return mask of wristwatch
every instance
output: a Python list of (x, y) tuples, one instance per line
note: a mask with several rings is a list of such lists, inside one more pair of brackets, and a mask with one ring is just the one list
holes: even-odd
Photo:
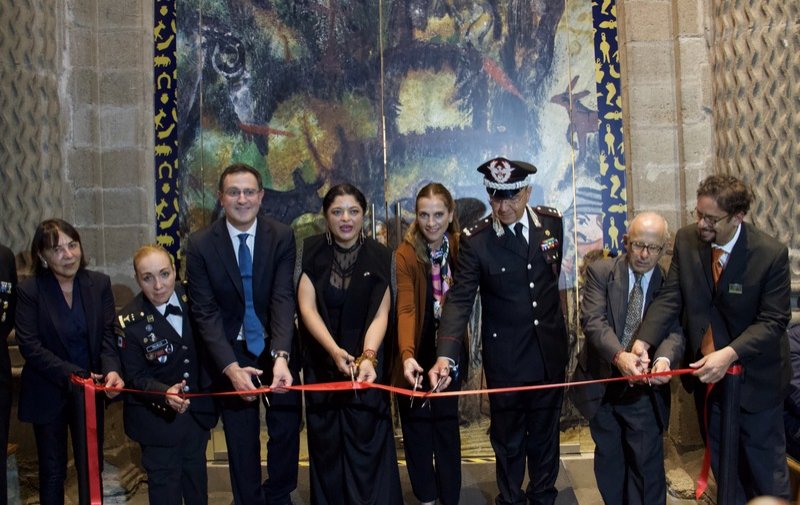
[(284, 358), (288, 365), (288, 363), (290, 359), (290, 353), (285, 351), (279, 350), (272, 350), (270, 354), (271, 354), (272, 360), (274, 361), (279, 358)]

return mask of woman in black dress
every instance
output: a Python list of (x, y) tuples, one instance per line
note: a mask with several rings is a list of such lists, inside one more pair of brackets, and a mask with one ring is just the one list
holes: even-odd
[[(386, 379), (383, 341), (389, 327), (391, 307), (390, 287), (391, 275), (391, 252), (375, 241), (364, 237), (363, 226), (366, 203), (364, 195), (352, 185), (341, 184), (331, 188), (322, 202), (328, 232), (304, 240), (298, 294), (300, 327), (305, 353), (304, 375), (306, 384), (352, 380), (360, 382), (380, 382)], [(312, 504), (398, 504), (402, 501), (387, 393), (376, 389), (358, 391), (306, 393), (306, 404)]]

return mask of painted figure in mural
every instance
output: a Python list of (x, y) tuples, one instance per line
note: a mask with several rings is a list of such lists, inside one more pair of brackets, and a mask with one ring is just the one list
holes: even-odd
[(7, 339), (14, 326), (17, 294), (17, 273), (15, 260), (12, 251), (0, 243), (0, 461), (0, 504), (7, 503), (7, 456), (6, 452), (8, 443), (11, 406), (12, 373)]
[[(787, 247), (743, 220), (753, 200), (752, 191), (744, 182), (730, 175), (712, 175), (703, 180), (698, 187), (694, 216), (698, 222), (681, 228), (676, 235), (673, 257), (666, 283), (646, 314), (634, 346), (634, 353), (660, 344), (676, 319), (682, 318), (688, 354), (694, 360), (690, 365), (695, 371), (689, 385), (694, 391), (701, 429), (711, 448), (711, 466), (717, 476), (720, 462), (721, 403), (726, 387), (726, 382), (719, 383), (731, 365), (739, 361), (745, 370), (741, 383), (740, 408), (731, 415), (738, 415), (740, 429), (738, 478), (730, 484), (736, 487), (736, 504), (761, 495), (789, 498), (789, 486), (782, 412), (784, 395), (790, 374), (786, 328), (790, 318), (790, 274)], [(707, 431), (703, 414), (706, 400), (708, 404)], [(709, 384), (717, 384), (709, 394)]]
[(168, 396), (132, 394), (125, 395), (124, 414), (125, 433), (141, 446), (143, 466), (147, 473), (149, 503), (153, 505), (208, 504), (208, 492), (205, 454), (210, 432), (217, 419), (213, 399), (209, 397), (182, 398), (180, 394), (202, 392), (210, 386), (210, 376), (199, 354), (198, 342), (189, 315), (188, 300), (181, 286), (175, 286), (176, 272), (170, 254), (159, 245), (147, 245), (137, 250), (133, 257), (135, 279), (142, 291), (120, 311), (116, 327), (124, 376), (128, 385), (135, 390), (166, 392)]
[[(442, 310), (455, 277), (460, 236), (455, 203), (449, 191), (440, 183), (430, 183), (422, 188), (416, 196), (416, 218), (407, 231), (403, 242), (396, 251), (398, 359), (396, 360), (393, 381), (396, 386), (429, 391), (434, 385), (429, 384), (423, 371), (432, 367), (436, 359), (436, 336)], [(458, 503), (461, 485), (461, 463), (458, 406), (458, 397), (439, 398), (426, 401), (398, 397), (398, 408), (402, 424), (405, 453), (409, 475), (414, 495), (424, 504), (432, 504), (437, 501), (446, 505)], [(462, 367), (452, 381), (447, 390), (459, 390), (467, 367)], [(458, 363), (467, 364), (467, 342), (463, 339)]]
[[(292, 280), (296, 252), (294, 235), (289, 227), (259, 213), (264, 191), (260, 173), (248, 165), (236, 164), (227, 167), (219, 176), (218, 197), (226, 215), (189, 237), (186, 258), (191, 313), (206, 351), (214, 360), (216, 370), (225, 376), (218, 386), (224, 390), (250, 391), (261, 385), (270, 385), (276, 392), (263, 395), (247, 394), (240, 397), (225, 397), (220, 403), (227, 447), (234, 500), (237, 505), (286, 504), (297, 483), (301, 405), (300, 393), (281, 389), (299, 382), (298, 360), (291, 359), (295, 345), (295, 298)], [(261, 483), (260, 404), (262, 398), (266, 406), (268, 479)]]
[[(588, 266), (582, 292), (582, 324), (586, 340), (579, 357), (575, 380), (591, 380), (648, 373), (652, 359), (652, 372), (668, 372), (672, 363), (680, 363), (684, 347), (682, 331), (676, 321), (669, 335), (656, 349), (653, 356), (638, 356), (631, 352), (630, 345), (644, 314), (663, 284), (665, 273), (658, 264), (668, 244), (669, 236), (667, 221), (657, 214), (647, 212), (638, 215), (631, 221), (628, 233), (622, 237), (628, 253), (594, 262)], [(599, 490), (606, 504), (664, 504), (666, 500), (666, 483), (664, 467), (663, 436), (669, 420), (670, 389), (661, 385), (669, 381), (668, 377), (652, 378), (649, 384), (618, 382), (577, 387), (572, 396), (577, 408), (588, 420), (595, 447), (594, 469)]]
[[(48, 219), (38, 224), (31, 245), (34, 275), (19, 284), (15, 331), (20, 351), (25, 359), (21, 377), (19, 408), (19, 421), (33, 423), (39, 466), (39, 494), (42, 505), (63, 504), (67, 465), (67, 428), (71, 433), (76, 467), (88, 470), (84, 436), (79, 427), (83, 412), (77, 412), (69, 379), (72, 374), (101, 381), (108, 387), (124, 388), (114, 334), (115, 307), (110, 279), (107, 275), (86, 269), (87, 261), (78, 232), (72, 225), (60, 219)], [(102, 401), (98, 401), (97, 415), (98, 437), (98, 456), (102, 473), (103, 424), (104, 412)], [(87, 503), (89, 499), (88, 482), (78, 479), (80, 502)], [(105, 395), (111, 398), (119, 393), (107, 391)], [(100, 474), (89, 477), (100, 479)]]
[[(456, 282), (449, 292), (439, 327), (436, 362), (429, 372), (430, 383), (445, 387), (449, 386), (454, 370), (458, 369), (464, 334), (477, 291), (481, 293), (483, 361), (487, 384), (491, 388), (534, 385), (563, 381), (568, 358), (568, 336), (561, 305), (558, 282), (563, 251), (563, 231), (561, 214), (555, 209), (544, 207), (531, 208), (527, 205), (531, 192), (528, 176), (536, 172), (536, 168), (528, 163), (498, 158), (487, 161), (478, 168), (490, 197), (492, 215), (465, 232), (461, 242)], [(555, 485), (559, 464), (559, 420), (563, 393), (560, 388), (489, 395), (491, 423), (490, 438), (495, 453), (499, 504), (553, 504), (557, 495)], [(526, 492), (521, 489), (527, 460), (529, 480)]]
[[(348, 183), (331, 187), (323, 199), (323, 212), (327, 226), (326, 233), (310, 237), (304, 241), (298, 287), (299, 324), (305, 353), (304, 377), (307, 385), (345, 380), (386, 383), (391, 363), (385, 336), (390, 333), (391, 295), (391, 252), (372, 238), (365, 238), (363, 226), (367, 203), (361, 191)], [(401, 504), (402, 500), (387, 392), (376, 389), (342, 392), (306, 392), (306, 404), (311, 498), (313, 504)]]

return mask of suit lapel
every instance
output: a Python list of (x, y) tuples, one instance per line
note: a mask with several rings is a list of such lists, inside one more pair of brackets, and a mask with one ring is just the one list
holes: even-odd
[(241, 300), (244, 300), (242, 280), (234, 250), (227, 228), (225, 219), (224, 217), (219, 219), (214, 223), (212, 231), (214, 238), (212, 241), (213, 246), (215, 247), (225, 269), (232, 282), (236, 288)]
[(528, 250), (526, 256), (531, 261), (538, 254), (542, 254), (540, 244), (544, 238), (544, 231), (542, 227), (535, 227), (529, 214), (527, 214), (528, 218), (529, 231), (528, 238)]
[(41, 313), (47, 314), (58, 337), (65, 349), (67, 349), (68, 345), (62, 331), (66, 326), (61, 316), (64, 312), (61, 306), (67, 306), (59, 285), (52, 273), (47, 273), (47, 277), (43, 277), (41, 280), (37, 280), (38, 288), (43, 304)]
[(625, 320), (627, 316), (627, 306), (629, 285), (628, 264), (625, 256), (615, 262), (611, 277), (608, 282), (609, 290), (609, 309), (611, 313), (610, 319), (614, 327), (615, 332), (619, 335), (624, 330)]
[(94, 288), (93, 283), (89, 275), (82, 270), (76, 274), (80, 287), (80, 291), (86, 319), (88, 337), (91, 356), (98, 355), (100, 348), (101, 335), (98, 335), (96, 321), (103, 318), (98, 316), (98, 312), (102, 307), (102, 302), (99, 298), (97, 291)]
[(652, 301), (663, 282), (663, 278), (661, 269), (657, 264), (650, 278), (648, 286), (647, 293), (645, 294), (644, 307), (646, 313), (647, 308)]
[[(267, 257), (270, 251), (274, 250), (274, 234), (270, 232), (270, 226), (265, 220), (259, 218), (257, 222), (257, 230), (254, 243), (253, 266), (253, 272), (254, 286), (257, 283), (266, 282), (266, 267), (269, 262)], [(259, 293), (262, 290), (254, 290)]]
[(711, 245), (702, 241), (695, 236), (695, 240), (697, 241), (697, 248), (699, 260), (709, 293), (713, 295), (714, 291), (713, 276), (711, 269)]
[(748, 245), (746, 228), (743, 222), (741, 227), (741, 231), (737, 240), (730, 254), (727, 262), (721, 273), (716, 292), (714, 294), (714, 299), (718, 298), (721, 294), (729, 292), (729, 285), (734, 275), (745, 270), (747, 257)]

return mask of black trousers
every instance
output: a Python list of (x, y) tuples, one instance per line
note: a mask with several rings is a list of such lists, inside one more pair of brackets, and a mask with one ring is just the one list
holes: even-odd
[[(738, 474), (736, 499), (735, 503), (744, 505), (747, 501), (755, 497), (764, 495), (780, 497), (788, 500), (790, 497), (783, 416), (783, 403), (753, 414), (740, 408), (739, 415), (740, 433), (738, 439)], [(708, 431), (707, 436), (711, 451), (711, 466), (715, 475), (719, 475), (721, 420), (720, 400), (724, 387), (722, 382), (714, 387), (708, 402)], [(706, 437), (704, 418), (704, 405), (706, 393), (706, 384), (699, 384), (695, 388), (695, 401), (702, 435)]]
[[(64, 505), (67, 462), (68, 457), (67, 448), (67, 430), (69, 429), (72, 441), (73, 453), (77, 455), (86, 453), (86, 447), (79, 443), (84, 439), (85, 426), (80, 426), (79, 420), (83, 418), (83, 414), (75, 411), (71, 398), (58, 417), (52, 422), (44, 424), (33, 424), (35, 438), (37, 446), (40, 505)], [(100, 481), (102, 490), (104, 401), (102, 394), (98, 394), (96, 401), (98, 445), (98, 458), (100, 475), (96, 476)], [(88, 483), (78, 479), (79, 496), (89, 496)], [(75, 457), (75, 464), (79, 465), (82, 458)]]
[[(142, 465), (147, 472), (149, 505), (204, 505), (208, 503), (208, 492), (206, 462), (205, 454), (210, 432), (200, 426), (191, 417), (187, 417), (182, 426), (182, 434), (173, 446), (158, 446), (141, 444), (142, 454)], [(190, 416), (188, 412), (182, 416)]]
[[(235, 505), (283, 505), (291, 503), (289, 495), (297, 486), (299, 450), (299, 433), (301, 421), (301, 395), (296, 390), (280, 394), (268, 394), (270, 407), (265, 406), (267, 430), (269, 438), (267, 444), (267, 467), (268, 477), (262, 484), (261, 467), (260, 419), (260, 405), (263, 401), (263, 395), (251, 403), (236, 397), (225, 397), (220, 403), (222, 420), (228, 452), (229, 468)], [(272, 381), (272, 363), (267, 350), (258, 360), (244, 350), (241, 342), (234, 347), (240, 367), (252, 366), (262, 369), (261, 383), (267, 387)], [(293, 384), (300, 384), (299, 374), (292, 362)]]
[[(496, 457), (496, 475), (499, 493), (495, 500), (496, 505), (521, 505), (527, 503), (538, 505), (553, 505), (558, 494), (555, 485), (559, 469), (559, 421), (564, 390), (558, 389), (495, 394), (489, 395), (491, 423), (490, 428), (490, 438)], [(522, 487), (527, 459), (529, 485), (523, 494)], [(521, 384), (502, 384), (491, 383), (490, 388), (517, 386)]]
[[(412, 408), (408, 397), (397, 396), (398, 408), (401, 420), (407, 469), (414, 494), (420, 502), (430, 502), (438, 499), (444, 505), (458, 504), (461, 486), (461, 465), (459, 421), (458, 414), (458, 397), (431, 398), (429, 404), (423, 407), (424, 400), (416, 397)], [(460, 390), (460, 381), (454, 381), (447, 390)]]
[(664, 467), (663, 432), (653, 406), (653, 400), (647, 392), (635, 391), (638, 387), (632, 389), (629, 397), (613, 401), (604, 400), (589, 424), (592, 437), (595, 442), (594, 469), (598, 488), (606, 504), (632, 505), (657, 505), (666, 503), (666, 483)]

